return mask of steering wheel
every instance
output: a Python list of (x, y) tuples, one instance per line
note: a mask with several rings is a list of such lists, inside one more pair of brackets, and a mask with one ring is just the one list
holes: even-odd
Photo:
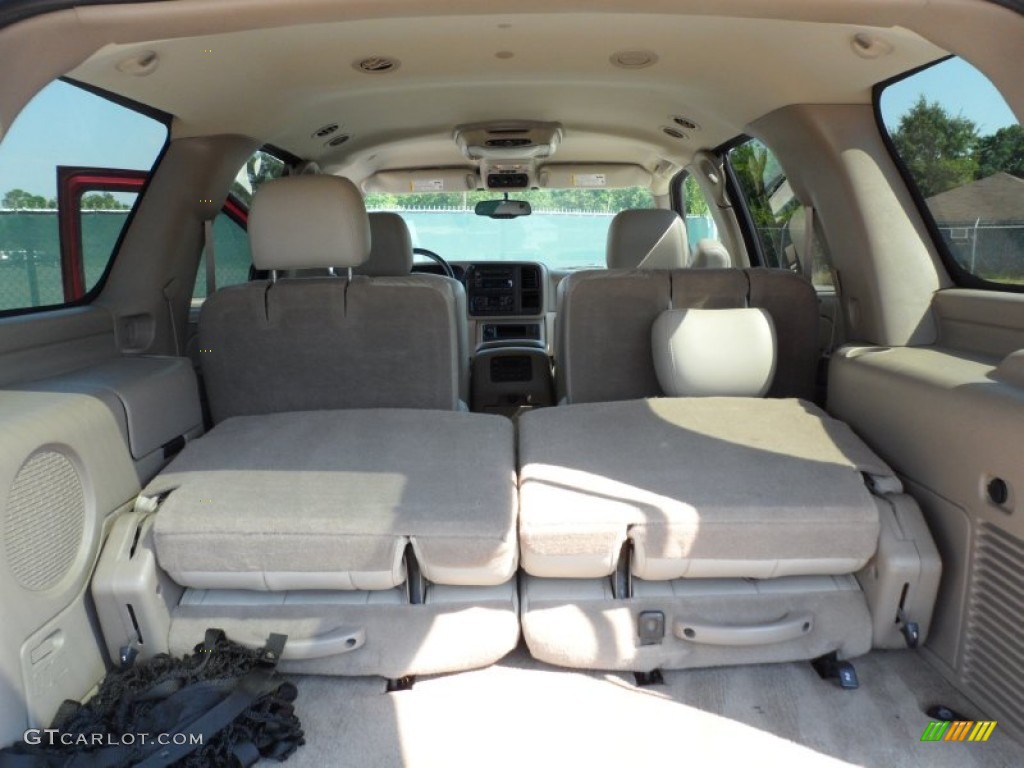
[(438, 254), (428, 249), (417, 247), (413, 249), (414, 255), (421, 255), (429, 258), (436, 262), (441, 268), (446, 276), (453, 279), (456, 279), (454, 270), (450, 264), (442, 257)]

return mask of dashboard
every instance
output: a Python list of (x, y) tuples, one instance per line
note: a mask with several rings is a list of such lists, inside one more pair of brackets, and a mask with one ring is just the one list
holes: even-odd
[[(469, 408), (474, 411), (512, 416), (523, 409), (554, 405), (556, 400), (552, 363), (553, 313), (548, 311), (548, 291), (561, 275), (549, 272), (545, 265), (534, 262), (492, 262), (448, 262), (457, 278), (466, 289), (468, 334), (472, 341)], [(443, 274), (442, 266), (434, 262), (414, 264), (414, 273)]]
[[(543, 343), (546, 337), (545, 302), (546, 269), (542, 264), (531, 262), (460, 262), (451, 264), (456, 277), (466, 288), (468, 317), (477, 345), (514, 342)], [(441, 267), (435, 263), (417, 263), (412, 270), (416, 273), (443, 274)]]
[(543, 310), (543, 294), (540, 265), (527, 263), (473, 263), (466, 268), (464, 284), (466, 288), (469, 315), (479, 317), (502, 316), (538, 316)]

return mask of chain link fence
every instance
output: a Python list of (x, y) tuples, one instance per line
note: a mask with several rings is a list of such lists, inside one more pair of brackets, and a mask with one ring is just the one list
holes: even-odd
[(1024, 283), (1024, 222), (1009, 222), (987, 223), (981, 220), (970, 222), (940, 222), (939, 229), (957, 262), (967, 271), (986, 280), (1018, 284)]
[[(56, 210), (0, 210), (0, 310), (52, 305), (65, 303), (61, 265), (59, 224)], [(86, 289), (93, 287), (104, 273), (115, 245), (128, 215), (127, 211), (83, 211), (81, 217), (82, 253)]]

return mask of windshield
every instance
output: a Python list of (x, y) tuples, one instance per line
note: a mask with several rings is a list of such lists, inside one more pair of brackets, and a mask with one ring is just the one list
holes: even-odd
[(650, 191), (640, 187), (618, 189), (519, 190), (509, 193), (509, 198), (528, 201), (533, 209), (532, 215), (511, 219), (494, 219), (475, 215), (474, 206), (479, 200), (501, 199), (502, 193), (490, 191), (396, 195), (390, 194), (371, 194), (366, 200), (368, 210), (397, 211), (409, 225), (414, 247), (426, 248), (451, 261), (533, 261), (564, 269), (604, 266), (607, 232), (612, 217), (621, 210), (655, 207)]

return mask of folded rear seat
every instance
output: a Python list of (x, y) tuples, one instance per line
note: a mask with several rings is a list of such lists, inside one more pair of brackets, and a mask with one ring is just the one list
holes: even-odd
[(864, 566), (876, 550), (879, 531), (877, 502), (865, 483), (864, 474), (876, 485), (899, 486), (891, 471), (846, 426), (804, 401), (709, 397), (705, 398), (665, 398), (576, 405), (525, 414), (520, 418), (521, 555), (524, 568), (533, 575), (548, 577), (599, 577), (613, 574), (624, 543), (632, 545), (632, 575), (653, 580), (718, 577), (767, 578), (793, 575), (850, 573)]
[(295, 589), (377, 590), (398, 587), (406, 581), (405, 551), (410, 545), (424, 577), (435, 584), (490, 586), (507, 583), (517, 571), (516, 500), (512, 425), (505, 419), (465, 413), (407, 409), (360, 410), (286, 413), (231, 418), (191, 445), (142, 491), (145, 497), (165, 496), (154, 526), (154, 541), (160, 564), (180, 585), (208, 589), (224, 588), (275, 591)]
[[(941, 563), (919, 510), (890, 468), (847, 427), (802, 397), (815, 391), (817, 302), (811, 285), (797, 275), (776, 270), (578, 272), (566, 279), (559, 315), (563, 407), (525, 413), (519, 420), (520, 519), (522, 630), (531, 653), (540, 660), (571, 667), (638, 671), (805, 659), (833, 654), (846, 660), (876, 647), (903, 647), (927, 636)], [(616, 294), (629, 297), (629, 321), (617, 317)]]
[[(111, 657), (132, 646), (144, 655), (188, 652), (210, 626), (222, 628), (234, 639), (261, 647), (269, 632), (288, 634), (282, 668), (324, 674), (373, 674), (393, 678), (466, 669), (493, 663), (515, 647), (519, 638), (517, 512), (514, 431), (508, 419), (458, 411), (463, 348), (458, 336), (462, 286), (444, 278), (358, 276), (260, 280), (209, 298), (199, 321), (204, 373), (212, 374), (211, 402), (217, 426), (185, 448), (142, 492), (134, 513), (123, 516), (112, 530), (92, 587)], [(367, 216), (357, 189), (338, 177), (302, 176), (267, 183), (256, 196), (250, 222), (255, 267), (281, 271), (362, 266), (370, 249)], [(430, 366), (418, 366), (423, 350), (405, 356), (404, 344), (429, 346)], [(391, 407), (366, 407), (382, 399)], [(246, 382), (236, 393), (230, 382)]]

